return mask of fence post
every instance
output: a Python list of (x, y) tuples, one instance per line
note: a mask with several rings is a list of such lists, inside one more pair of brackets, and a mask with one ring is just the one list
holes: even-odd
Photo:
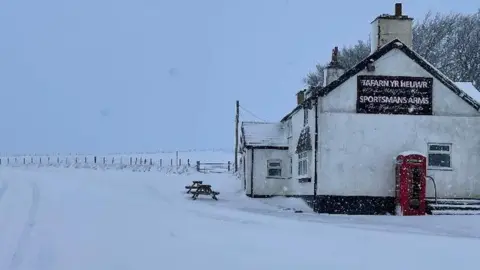
[(27, 164), (26, 163), (26, 160), (24, 156), (23, 161), (23, 165)]
[(133, 163), (133, 160), (131, 156), (129, 161), (130, 165), (129, 163), (130, 167)]
[[(31, 157), (31, 162), (29, 163), (33, 164), (34, 163), (34, 159), (35, 158)], [(1, 165), (1, 161), (0, 163)]]
[(178, 151), (176, 151), (176, 165), (178, 168), (179, 164), (179, 158)]
[(153, 161), (151, 157), (150, 160), (150, 166), (153, 166)]
[(197, 171), (200, 172), (200, 161), (197, 161), (196, 166)]
[(190, 166), (190, 161), (191, 160), (187, 159), (187, 164), (189, 168)]
[(228, 165), (227, 165), (228, 167), (228, 171), (232, 170), (231, 169), (231, 163), (232, 162), (228, 161)]
[(98, 157), (94, 156), (94, 164), (98, 163), (97, 162), (97, 158)]
[(173, 159), (171, 159), (171, 167), (173, 167)]

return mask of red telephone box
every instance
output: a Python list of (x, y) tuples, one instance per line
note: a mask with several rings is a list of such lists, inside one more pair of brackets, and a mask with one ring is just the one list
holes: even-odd
[(397, 156), (395, 169), (396, 187), (396, 196), (395, 200), (396, 208), (396, 215), (403, 215), (407, 216), (420, 215), (426, 215), (426, 177), (427, 169), (426, 158), (424, 155), (415, 153), (402, 153)]

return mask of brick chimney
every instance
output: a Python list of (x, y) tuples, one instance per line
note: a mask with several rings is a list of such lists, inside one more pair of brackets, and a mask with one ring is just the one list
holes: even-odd
[(324, 87), (336, 80), (345, 72), (344, 68), (340, 65), (338, 58), (339, 54), (338, 47), (335, 47), (332, 51), (331, 61), (330, 62), (324, 70), (324, 80), (323, 85)]
[(403, 15), (402, 7), (402, 3), (396, 3), (395, 6), (394, 15), (384, 14), (379, 16), (371, 23), (372, 27), (371, 36), (371, 53), (375, 52), (378, 49), (393, 40), (398, 39), (407, 45), (407, 46), (412, 47), (413, 33), (412, 26), (413, 28), (413, 18), (408, 17), (407, 15)]

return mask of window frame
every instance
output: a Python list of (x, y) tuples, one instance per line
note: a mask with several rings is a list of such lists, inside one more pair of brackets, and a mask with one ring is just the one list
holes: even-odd
[(304, 108), (304, 117), (303, 122), (304, 126), (308, 125), (308, 123), (309, 113), (307, 108)]
[(311, 151), (304, 151), (297, 154), (298, 158), (297, 163), (297, 175), (300, 177), (308, 177), (309, 175), (309, 152)]
[[(427, 146), (427, 168), (430, 170), (453, 170), (452, 163), (452, 143), (428, 143)], [(449, 166), (434, 166), (430, 165), (430, 155), (433, 154), (448, 154), (449, 160)], [(446, 150), (431, 150), (431, 146), (438, 146), (443, 147), (448, 146), (448, 151)]]
[[(282, 160), (280, 159), (268, 159), (267, 162), (267, 178), (283, 178)], [(279, 175), (271, 175), (270, 170), (277, 170), (279, 171)], [(277, 163), (280, 165), (276, 166), (272, 166), (271, 163)]]

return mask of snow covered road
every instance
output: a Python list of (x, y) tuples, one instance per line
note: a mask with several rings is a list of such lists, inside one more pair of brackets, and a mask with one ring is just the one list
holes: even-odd
[[(477, 248), (480, 243), (480, 218), (475, 216), (461, 217), (388, 217), (332, 216), (307, 213), (297, 214), (280, 208), (293, 207), (309, 211), (298, 199), (251, 200), (240, 194), (234, 178), (221, 174), (166, 175), (161, 173), (138, 173), (122, 171), (104, 171), (65, 169), (40, 169), (2, 168), (0, 172), (0, 269), (58, 270), (153, 269), (317, 269), (438, 269), (465, 269), (475, 267), (478, 262)], [(193, 202), (184, 192), (184, 186), (194, 180), (203, 180), (222, 193), (218, 202), (206, 197)]]

